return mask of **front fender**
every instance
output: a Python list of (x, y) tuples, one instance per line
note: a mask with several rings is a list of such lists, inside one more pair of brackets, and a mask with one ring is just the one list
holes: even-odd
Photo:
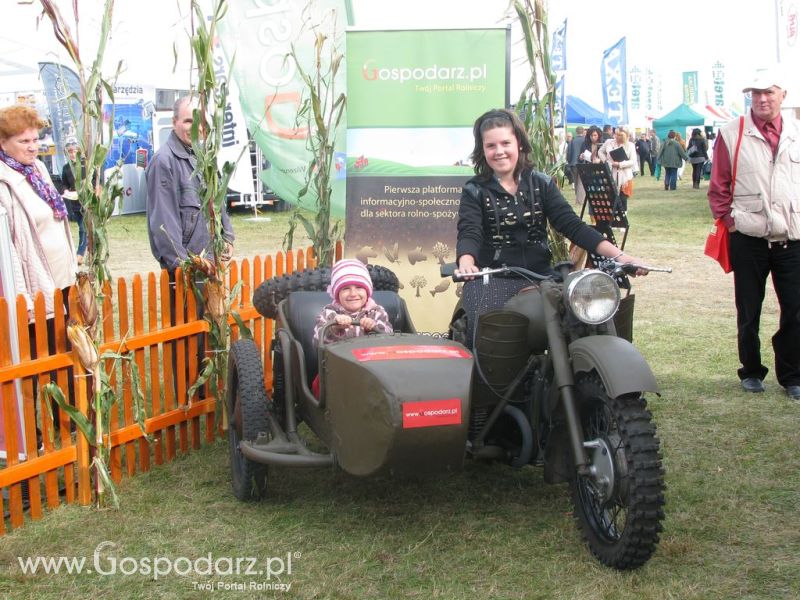
[(640, 352), (628, 341), (618, 337), (609, 335), (597, 335), (578, 339), (569, 345), (569, 350), (574, 373), (596, 370), (601, 378), (609, 396), (615, 398), (626, 394), (647, 391), (660, 393), (654, 374)]

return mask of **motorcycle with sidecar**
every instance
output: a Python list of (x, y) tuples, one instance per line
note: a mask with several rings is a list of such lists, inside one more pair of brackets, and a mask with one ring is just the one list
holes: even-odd
[[(417, 333), (391, 270), (370, 266), (376, 301), (386, 309), (396, 333), (362, 336), (312, 347), (315, 318), (331, 298), (323, 290), (329, 281), (330, 269), (311, 269), (266, 281), (255, 291), (254, 304), (261, 314), (277, 321), (272, 345), (273, 389), (271, 397), (266, 388), (260, 350), (251, 340), (240, 339), (231, 346), (226, 399), (233, 492), (241, 501), (262, 496), (268, 489), (268, 466), (303, 467), (337, 467), (355, 476), (418, 474), (461, 469), (466, 459), (504, 462), (513, 467), (542, 466), (546, 483), (568, 482), (576, 521), (593, 555), (604, 564), (622, 570), (642, 566), (656, 550), (664, 514), (664, 477), (655, 425), (644, 396), (659, 390), (648, 363), (631, 342), (617, 335), (614, 319), (622, 298), (618, 281), (639, 267), (608, 261), (601, 268), (571, 272), (568, 264), (557, 265), (554, 275), (542, 275), (512, 266), (485, 270), (465, 285), (489, 285), (493, 277), (514, 275), (531, 282), (501, 308), (479, 316), (471, 340), (465, 339), (465, 311), (457, 305), (446, 338)], [(326, 450), (312, 450), (301, 423), (323, 444)], [(319, 375), (319, 395), (312, 393), (311, 381)]]

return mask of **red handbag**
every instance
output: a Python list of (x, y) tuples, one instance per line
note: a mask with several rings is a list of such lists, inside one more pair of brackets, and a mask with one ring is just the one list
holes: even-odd
[(725, 273), (730, 273), (732, 269), (730, 261), (729, 250), (729, 233), (727, 228), (724, 224), (722, 218), (718, 218), (715, 222), (715, 227), (709, 234), (706, 241), (704, 253), (718, 262), (723, 269)]
[[(716, 219), (715, 224), (715, 228), (709, 233), (705, 245), (704, 253), (718, 262), (726, 274), (732, 271), (729, 252), (729, 231), (723, 222), (722, 217)], [(731, 197), (732, 199), (735, 187), (739, 151), (742, 139), (744, 124), (744, 117), (740, 117), (738, 136), (732, 165), (731, 186)]]

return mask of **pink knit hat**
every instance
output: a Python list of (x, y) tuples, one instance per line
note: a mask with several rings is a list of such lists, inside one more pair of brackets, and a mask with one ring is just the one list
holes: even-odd
[(356, 259), (348, 259), (340, 261), (333, 266), (331, 272), (331, 281), (328, 290), (334, 301), (338, 301), (338, 296), (341, 289), (348, 285), (357, 285), (367, 291), (367, 298), (371, 298), (373, 291), (373, 287), (371, 278), (368, 270), (362, 262)]

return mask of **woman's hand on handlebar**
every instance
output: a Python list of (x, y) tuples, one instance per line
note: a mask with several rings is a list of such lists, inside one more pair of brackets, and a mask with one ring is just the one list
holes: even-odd
[[(642, 260), (635, 257), (624, 254), (616, 258), (615, 257), (616, 262), (624, 264), (633, 263), (631, 264), (641, 265), (646, 264)], [(634, 276), (645, 276), (650, 272), (646, 269), (638, 268), (635, 273), (630, 273)]]
[(480, 270), (475, 263), (474, 257), (470, 255), (464, 255), (459, 258), (458, 267), (454, 274), (459, 275), (465, 280), (471, 280), (475, 277), (470, 277), (469, 274), (478, 273)]

